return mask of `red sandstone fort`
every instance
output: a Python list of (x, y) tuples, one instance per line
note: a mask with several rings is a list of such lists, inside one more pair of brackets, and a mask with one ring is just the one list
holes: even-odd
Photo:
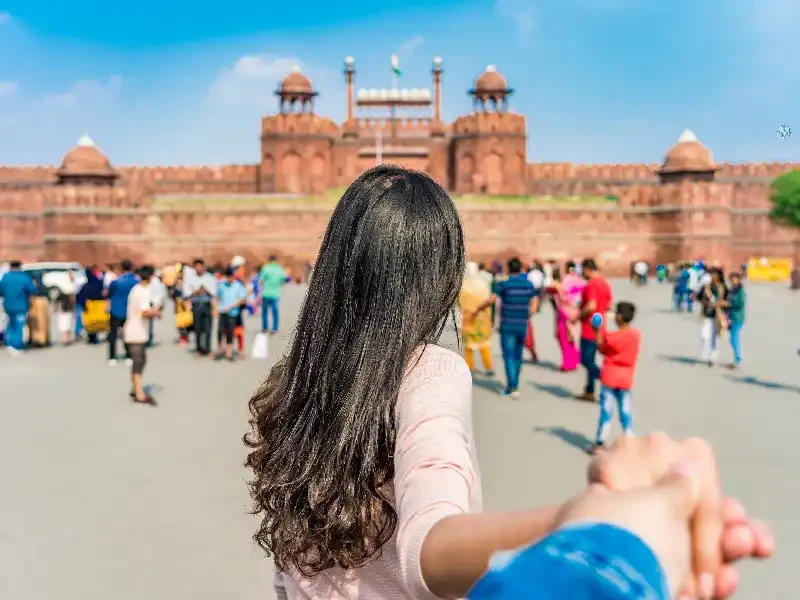
[[(768, 218), (770, 180), (800, 165), (786, 163), (716, 164), (709, 150), (687, 129), (659, 164), (605, 164), (529, 163), (526, 154), (526, 118), (510, 109), (511, 90), (503, 76), (491, 66), (478, 76), (469, 92), (473, 110), (448, 124), (441, 119), (443, 69), (441, 58), (432, 61), (432, 89), (356, 89), (355, 61), (345, 60), (347, 118), (341, 125), (314, 112), (315, 91), (310, 80), (297, 70), (285, 76), (276, 93), (280, 111), (261, 120), (261, 155), (255, 164), (217, 166), (115, 167), (86, 135), (66, 154), (60, 166), (0, 166), (0, 260), (77, 260), (87, 264), (127, 258), (158, 263), (204, 256), (208, 260), (226, 260), (237, 253), (256, 263), (275, 253), (293, 267), (314, 259), (332, 207), (329, 203), (309, 201), (307, 197), (346, 186), (361, 172), (381, 161), (427, 171), (458, 197), (471, 259), (483, 260), (518, 256), (562, 259), (595, 255), (609, 271), (622, 272), (635, 259), (663, 262), (695, 257), (716, 258), (733, 267), (754, 256), (795, 257), (796, 232), (773, 225)], [(525, 196), (573, 197), (573, 201), (534, 202)]]

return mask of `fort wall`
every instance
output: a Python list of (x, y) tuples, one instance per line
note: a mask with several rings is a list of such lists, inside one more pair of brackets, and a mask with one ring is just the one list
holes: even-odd
[[(534, 257), (562, 260), (595, 255), (610, 274), (624, 275), (633, 259), (665, 262), (701, 256), (720, 260), (731, 268), (756, 255), (795, 257), (796, 231), (778, 226), (769, 220), (767, 190), (762, 184), (685, 182), (665, 185), (633, 184), (621, 187), (618, 202), (555, 204), (500, 201), (484, 204), (467, 201), (459, 202), (469, 255), (472, 260), (487, 261), (518, 256), (528, 260)], [(226, 261), (238, 253), (254, 265), (274, 253), (299, 273), (306, 261), (314, 261), (333, 207), (328, 205), (280, 201), (254, 205), (250, 203), (210, 204), (203, 209), (190, 205), (151, 203), (150, 185), (135, 185), (129, 180), (128, 185), (109, 187), (63, 185), (0, 189), (0, 260), (77, 260), (85, 264), (103, 263), (123, 258), (160, 263), (202, 256), (211, 262)]]

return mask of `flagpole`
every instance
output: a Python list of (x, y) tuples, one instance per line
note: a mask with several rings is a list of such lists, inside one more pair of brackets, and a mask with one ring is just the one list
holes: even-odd
[[(398, 74), (397, 69), (399, 64), (396, 55), (393, 55), (392, 60), (392, 69), (391, 90), (396, 90), (398, 87)], [(390, 112), (390, 132), (394, 138), (395, 127), (396, 109), (395, 100), (389, 100), (392, 102)]]

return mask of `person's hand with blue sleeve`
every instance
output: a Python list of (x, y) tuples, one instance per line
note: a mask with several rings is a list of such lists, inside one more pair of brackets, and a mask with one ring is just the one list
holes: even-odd
[(691, 572), (691, 549), (690, 520), (697, 504), (698, 490), (697, 480), (691, 463), (678, 464), (652, 488), (616, 493), (598, 484), (592, 484), (584, 493), (564, 507), (557, 518), (555, 530), (541, 541), (529, 547), (497, 556), (490, 571), (478, 582), (469, 595), (469, 600), (510, 600), (518, 598), (534, 598), (542, 600), (622, 600), (646, 598), (670, 600), (681, 587)]

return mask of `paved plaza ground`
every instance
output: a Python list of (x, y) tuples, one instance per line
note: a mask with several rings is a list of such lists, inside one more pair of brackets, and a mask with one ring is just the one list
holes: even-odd
[[(159, 402), (158, 407), (138, 406), (128, 400), (128, 368), (106, 366), (106, 346), (53, 347), (13, 359), (0, 355), (0, 576), (0, 598), (12, 600), (271, 600), (271, 564), (250, 541), (256, 523), (248, 514), (242, 436), (246, 429), (247, 401), (288, 339), (305, 288), (290, 287), (282, 304), (284, 332), (271, 340), (273, 356), (269, 362), (249, 360), (234, 364), (199, 361), (173, 344), (172, 318), (159, 324), (160, 345), (151, 351), (146, 378)], [(779, 285), (752, 285), (744, 340), (746, 366), (739, 372), (693, 364), (699, 350), (698, 317), (671, 313), (668, 288), (653, 284), (638, 290), (621, 281), (613, 283), (617, 299), (632, 299), (640, 309), (635, 322), (645, 334), (634, 397), (635, 427), (641, 432), (657, 428), (677, 436), (702, 435), (717, 447), (727, 492), (742, 499), (754, 515), (764, 516), (775, 528), (779, 552), (769, 564), (745, 566), (740, 599), (764, 600), (797, 598), (793, 565), (800, 557), (800, 521), (791, 505), (800, 497), (800, 446), (797, 431), (800, 420), (800, 334), (796, 322), (798, 296)], [(524, 366), (522, 398), (516, 401), (499, 396), (500, 384), (475, 375), (474, 416), (486, 509), (520, 508), (558, 501), (580, 490), (588, 457), (579, 449), (594, 433), (598, 407), (574, 402), (569, 397), (581, 387), (582, 374), (562, 374), (554, 369), (558, 356), (549, 307), (537, 317), (537, 340), (543, 364)], [(724, 341), (721, 357), (730, 360), (730, 349)], [(497, 368), (503, 370), (496, 341)]]

